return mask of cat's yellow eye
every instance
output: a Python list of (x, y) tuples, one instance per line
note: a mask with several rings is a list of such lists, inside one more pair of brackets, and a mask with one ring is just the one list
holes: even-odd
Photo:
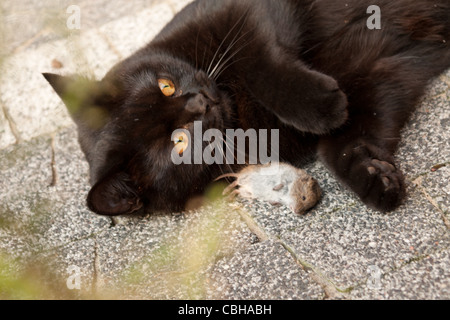
[(176, 90), (174, 83), (170, 80), (166, 79), (158, 79), (158, 84), (161, 91), (166, 97), (171, 97), (175, 94)]
[(182, 132), (181, 132), (175, 136), (173, 140), (175, 147), (175, 151), (180, 155), (185, 152), (188, 148), (189, 144), (189, 139), (186, 133)]

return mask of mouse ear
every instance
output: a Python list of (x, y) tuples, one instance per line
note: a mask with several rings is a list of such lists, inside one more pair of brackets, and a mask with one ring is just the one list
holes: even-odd
[(100, 181), (90, 191), (87, 199), (88, 207), (94, 212), (100, 215), (112, 216), (130, 214), (142, 208), (143, 205), (138, 194), (133, 182), (127, 174), (123, 172), (119, 172), (108, 176)]

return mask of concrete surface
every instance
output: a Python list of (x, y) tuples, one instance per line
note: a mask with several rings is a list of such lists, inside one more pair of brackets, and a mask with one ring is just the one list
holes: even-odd
[[(450, 71), (435, 80), (407, 128), (397, 158), (406, 175), (409, 195), (407, 203), (390, 215), (382, 215), (368, 209), (348, 191), (342, 188), (319, 162), (305, 168), (320, 182), (325, 196), (316, 208), (305, 216), (296, 216), (284, 208), (275, 208), (266, 203), (242, 200), (229, 204), (220, 200), (194, 212), (138, 217), (109, 218), (97, 216), (86, 210), (85, 199), (89, 189), (86, 163), (78, 145), (75, 127), (61, 102), (41, 76), (42, 72), (74, 73), (80, 72), (101, 78), (112, 65), (147, 43), (189, 0), (148, 1), (62, 1), (44, 2), (27, 0), (19, 2), (2, 1), (0, 29), (2, 36), (0, 93), (0, 298), (99, 298), (148, 299), (450, 299), (449, 213), (450, 201)], [(81, 30), (64, 31), (69, 3), (81, 7)], [(59, 70), (52, 67), (53, 58), (64, 66)], [(438, 164), (447, 164), (435, 171), (430, 170)]]

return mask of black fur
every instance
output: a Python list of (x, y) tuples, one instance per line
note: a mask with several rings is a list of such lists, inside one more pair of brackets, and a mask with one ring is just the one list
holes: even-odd
[[(203, 121), (204, 130), (209, 128), (280, 129), (280, 160), (301, 166), (316, 153), (344, 184), (356, 192), (367, 205), (384, 212), (392, 210), (400, 205), (405, 195), (404, 177), (395, 164), (393, 155), (399, 143), (400, 132), (418, 102), (430, 80), (450, 67), (450, 4), (448, 0), (345, 0), (198, 0), (179, 13), (150, 44), (113, 68), (103, 80), (98, 82), (48, 74), (44, 75), (68, 106), (79, 129), (80, 143), (90, 164), (92, 189), (88, 198), (88, 206), (96, 213), (110, 215), (132, 213), (144, 205), (150, 210), (182, 210), (191, 198), (202, 194), (210, 182), (219, 175), (236, 168), (224, 165), (174, 165), (170, 159), (173, 144), (170, 139), (173, 131), (182, 128), (196, 120)], [(381, 9), (382, 28), (378, 31), (367, 28), (367, 7), (377, 4)], [(172, 79), (178, 90), (175, 97), (168, 98), (161, 93), (156, 80), (161, 77)], [(202, 107), (191, 108), (199, 100)]]

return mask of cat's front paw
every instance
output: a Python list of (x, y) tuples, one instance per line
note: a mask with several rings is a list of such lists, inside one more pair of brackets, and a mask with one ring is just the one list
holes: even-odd
[(308, 106), (308, 113), (298, 109), (302, 107), (299, 106), (293, 111), (280, 115), (279, 118), (285, 123), (290, 125), (303, 132), (308, 132), (321, 135), (329, 133), (332, 130), (341, 127), (348, 120), (348, 111), (347, 109), (348, 103), (346, 95), (339, 89), (332, 90), (321, 92), (312, 99), (310, 99), (310, 106)]
[(311, 116), (311, 123), (315, 124), (312, 133), (320, 134), (324, 134), (328, 133), (332, 130), (341, 127), (347, 120), (349, 116), (347, 106), (348, 108), (348, 102), (347, 97), (341, 89), (336, 89), (328, 93), (323, 96), (321, 101), (317, 102), (317, 107), (315, 111)]

